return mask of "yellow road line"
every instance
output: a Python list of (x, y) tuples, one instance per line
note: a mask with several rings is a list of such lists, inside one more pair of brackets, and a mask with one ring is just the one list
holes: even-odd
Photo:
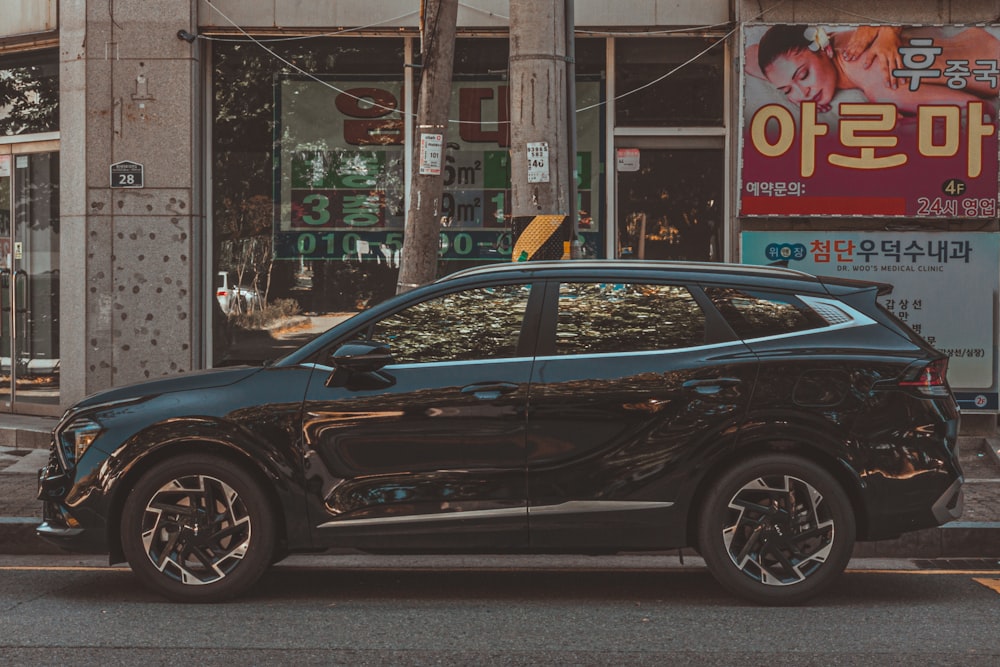
[(982, 585), (1000, 594), (1000, 579), (994, 579), (974, 578), (973, 580)]
[(0, 566), (0, 571), (70, 571), (83, 572), (98, 571), (105, 572), (109, 571), (120, 572), (131, 572), (130, 568), (124, 567), (100, 566)]

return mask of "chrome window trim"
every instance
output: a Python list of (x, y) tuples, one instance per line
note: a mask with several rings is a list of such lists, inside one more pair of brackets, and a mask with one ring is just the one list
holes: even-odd
[[(423, 368), (435, 366), (472, 365), (479, 365), (509, 363), (514, 362), (530, 362), (535, 358), (530, 356), (522, 357), (507, 357), (495, 359), (480, 359), (453, 361), (440, 361), (416, 363), (394, 364), (384, 366), (382, 370), (393, 369), (406, 369), (418, 367)], [(318, 363), (310, 362), (300, 364), (302, 367), (328, 371), (332, 372), (335, 368)]]
[(663, 355), (680, 354), (712, 349), (718, 349), (728, 346), (743, 347), (743, 341), (738, 339), (730, 341), (679, 348), (645, 350), (628, 352), (623, 351), (553, 355), (541, 355), (536, 358), (537, 361), (559, 360), (566, 359), (582, 359), (616, 357), (634, 357), (646, 355)]

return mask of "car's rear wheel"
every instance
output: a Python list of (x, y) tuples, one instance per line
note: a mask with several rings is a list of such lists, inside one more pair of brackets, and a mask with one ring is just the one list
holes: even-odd
[(266, 497), (252, 475), (237, 465), (213, 456), (195, 455), (169, 460), (145, 473), (138, 481), (125, 502), (121, 523), (122, 545), (131, 568), (145, 585), (175, 601), (204, 602), (224, 600), (243, 593), (256, 582), (272, 561), (275, 541), (275, 521)]
[(700, 551), (714, 577), (729, 591), (759, 604), (779, 605), (800, 603), (832, 585), (844, 570), (852, 554), (855, 537), (855, 519), (850, 501), (840, 484), (825, 470), (811, 461), (785, 454), (768, 454), (747, 461), (723, 473), (710, 488), (700, 515), (698, 534)]

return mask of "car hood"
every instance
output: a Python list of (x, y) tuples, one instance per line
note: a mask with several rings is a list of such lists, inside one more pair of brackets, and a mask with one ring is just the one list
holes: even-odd
[(86, 397), (73, 406), (72, 411), (113, 403), (155, 396), (167, 393), (196, 389), (207, 389), (233, 384), (260, 371), (262, 367), (237, 367), (239, 368), (216, 369), (192, 372), (180, 376), (157, 380), (143, 382), (105, 390)]

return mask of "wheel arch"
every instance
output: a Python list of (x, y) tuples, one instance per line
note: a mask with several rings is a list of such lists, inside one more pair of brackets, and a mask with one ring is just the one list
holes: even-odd
[(147, 472), (167, 460), (190, 454), (203, 454), (212, 455), (238, 466), (250, 475), (259, 483), (274, 517), (276, 529), (276, 549), (282, 549), (288, 542), (287, 518), (273, 475), (264, 470), (247, 452), (225, 441), (206, 438), (194, 438), (185, 440), (170, 442), (150, 450), (130, 464), (117, 481), (109, 505), (107, 526), (110, 563), (125, 562), (125, 557), (121, 540), (121, 520), (126, 500), (139, 479)]
[(741, 435), (736, 446), (715, 458), (699, 481), (691, 497), (686, 528), (688, 544), (697, 545), (698, 524), (704, 502), (713, 483), (726, 472), (759, 456), (774, 453), (788, 454), (802, 458), (820, 466), (834, 478), (847, 495), (855, 517), (857, 538), (860, 542), (868, 533), (869, 518), (864, 497), (865, 484), (842, 450), (846, 447), (835, 442), (826, 434), (789, 427), (786, 423), (771, 429), (755, 429), (756, 433)]

